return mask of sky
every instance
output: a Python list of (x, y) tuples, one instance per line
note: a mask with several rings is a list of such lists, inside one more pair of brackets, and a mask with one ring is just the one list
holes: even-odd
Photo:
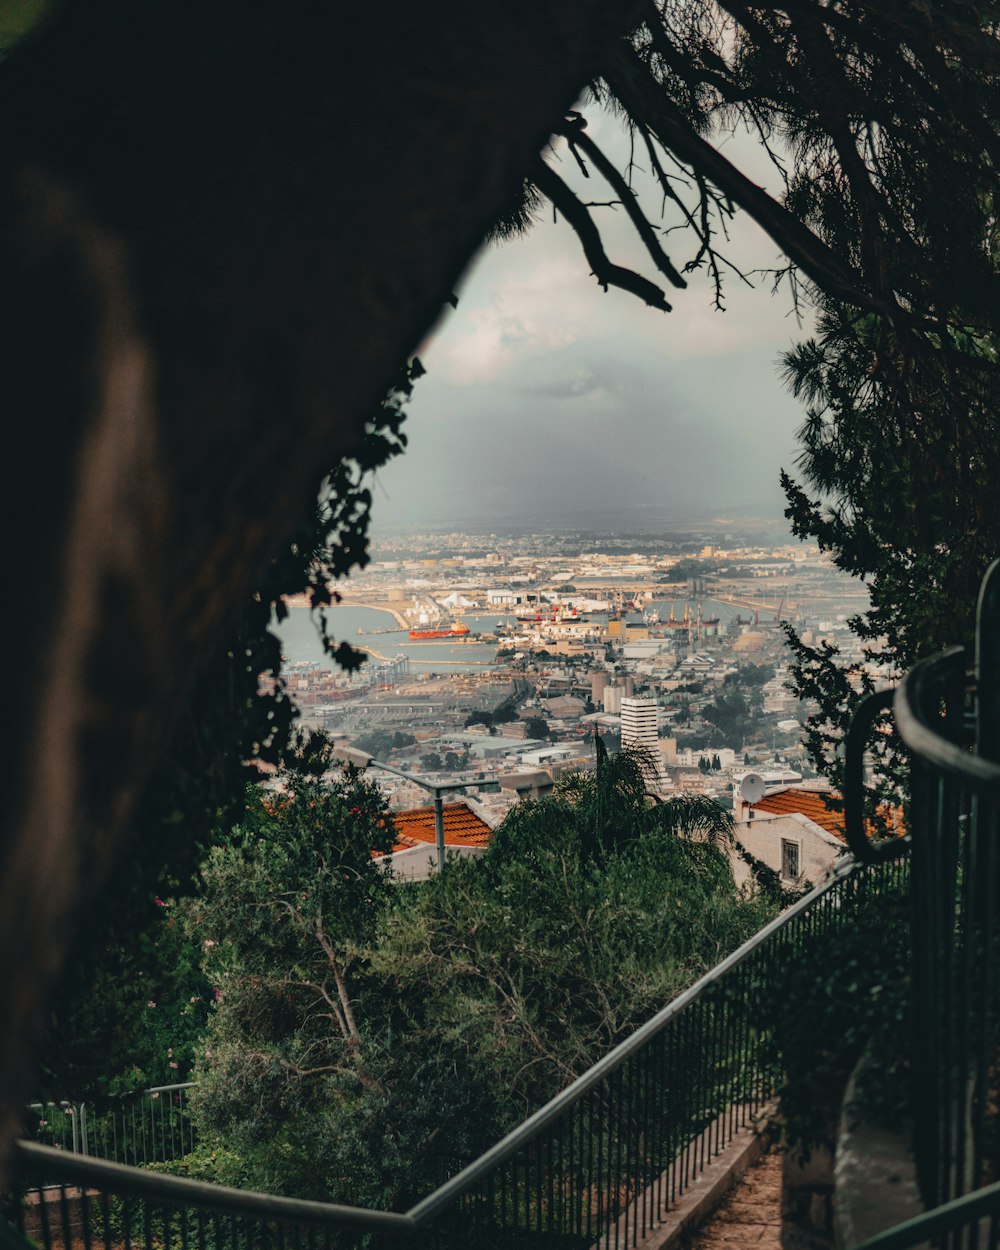
[[(664, 314), (623, 291), (599, 289), (572, 230), (547, 207), (528, 235), (483, 250), (458, 287), (458, 308), (447, 312), (417, 352), (427, 370), (407, 407), (408, 451), (377, 474), (372, 530), (376, 538), (402, 529), (488, 530), (515, 527), (655, 530), (712, 517), (781, 517), (780, 467), (794, 468), (796, 431), (805, 414), (778, 378), (778, 354), (808, 334), (808, 323), (797, 320), (786, 285), (775, 296), (765, 275), (750, 289), (731, 274), (725, 288), (726, 312), (715, 311), (708, 279), (694, 274), (687, 290), (666, 292), (674, 311)], [(782, 264), (777, 248), (746, 216), (738, 216), (725, 251), (744, 272)], [(621, 210), (594, 209), (610, 259), (656, 277)], [(773, 171), (752, 140), (740, 134), (728, 138), (726, 151), (754, 180), (775, 189)], [(617, 121), (585, 107), (590, 133), (622, 167), (629, 153)], [(572, 159), (563, 153), (557, 170), (592, 201), (613, 198), (597, 179), (583, 183)], [(676, 262), (686, 260), (694, 244), (680, 232), (670, 237), (668, 250)], [(658, 220), (659, 200), (653, 195), (644, 198), (647, 215)]]

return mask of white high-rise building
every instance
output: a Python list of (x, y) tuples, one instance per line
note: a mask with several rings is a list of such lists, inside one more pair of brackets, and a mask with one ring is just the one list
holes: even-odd
[(658, 746), (658, 722), (657, 705), (653, 699), (645, 697), (622, 696), (620, 703), (622, 738), (622, 746), (643, 746), (656, 753)]
[(663, 779), (658, 739), (658, 715), (656, 702), (651, 697), (621, 697), (620, 706), (622, 748), (633, 746), (643, 748), (652, 755), (648, 780), (651, 789), (662, 789)]

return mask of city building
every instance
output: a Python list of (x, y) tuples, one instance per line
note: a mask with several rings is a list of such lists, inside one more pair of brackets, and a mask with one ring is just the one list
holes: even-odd
[(623, 696), (620, 701), (622, 748), (636, 747), (649, 752), (651, 756), (649, 781), (650, 787), (659, 790), (663, 788), (664, 781), (658, 735), (658, 711), (656, 701), (647, 697)]
[[(436, 841), (435, 811), (432, 805), (392, 812), (395, 837), (392, 852), (375, 857), (378, 862), (384, 863), (396, 879), (402, 881), (424, 880), (437, 870), (438, 864)], [(488, 845), (494, 825), (483, 808), (474, 800), (466, 799), (444, 804), (442, 810), (445, 846), (447, 855), (461, 858), (482, 854)]]
[(640, 746), (656, 752), (658, 744), (658, 720), (657, 705), (653, 699), (645, 697), (623, 696), (620, 701), (620, 709), (623, 747), (632, 746)]

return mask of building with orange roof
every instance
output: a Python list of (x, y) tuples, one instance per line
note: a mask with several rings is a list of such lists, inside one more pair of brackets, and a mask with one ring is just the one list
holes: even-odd
[[(388, 855), (375, 857), (384, 861), (398, 880), (425, 880), (438, 865), (434, 806), (400, 810), (390, 814), (396, 832), (393, 848)], [(444, 803), (442, 810), (446, 854), (462, 857), (481, 854), (489, 844), (495, 822), (473, 799)]]
[(846, 844), (843, 810), (837, 810), (840, 798), (829, 791), (795, 786), (766, 795), (753, 806), (758, 819), (762, 816), (796, 814), (802, 815), (831, 834), (842, 844)]
[[(753, 856), (778, 873), (783, 883), (791, 886), (808, 881), (815, 884), (847, 848), (843, 812), (836, 809), (837, 796), (831, 790), (805, 786), (791, 785), (773, 789), (754, 802), (747, 802), (734, 786), (734, 831), (737, 841)], [(733, 868), (736, 881), (740, 885), (750, 877), (750, 867), (734, 853)]]

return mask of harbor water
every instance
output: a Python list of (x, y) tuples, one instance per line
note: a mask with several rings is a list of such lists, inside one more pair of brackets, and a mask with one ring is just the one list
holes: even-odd
[[(338, 605), (325, 609), (327, 630), (335, 645), (344, 642), (388, 659), (403, 655), (408, 658), (412, 672), (439, 672), (443, 674), (482, 670), (495, 660), (498, 644), (475, 642), (475, 635), (494, 633), (499, 622), (510, 622), (510, 616), (477, 616), (466, 619), (470, 630), (467, 641), (437, 641), (411, 642), (407, 630), (400, 629), (392, 613), (373, 608), (350, 605)], [(285, 663), (310, 662), (329, 668), (336, 667), (324, 650), (314, 613), (306, 606), (292, 606), (286, 620), (271, 627), (281, 640)]]

